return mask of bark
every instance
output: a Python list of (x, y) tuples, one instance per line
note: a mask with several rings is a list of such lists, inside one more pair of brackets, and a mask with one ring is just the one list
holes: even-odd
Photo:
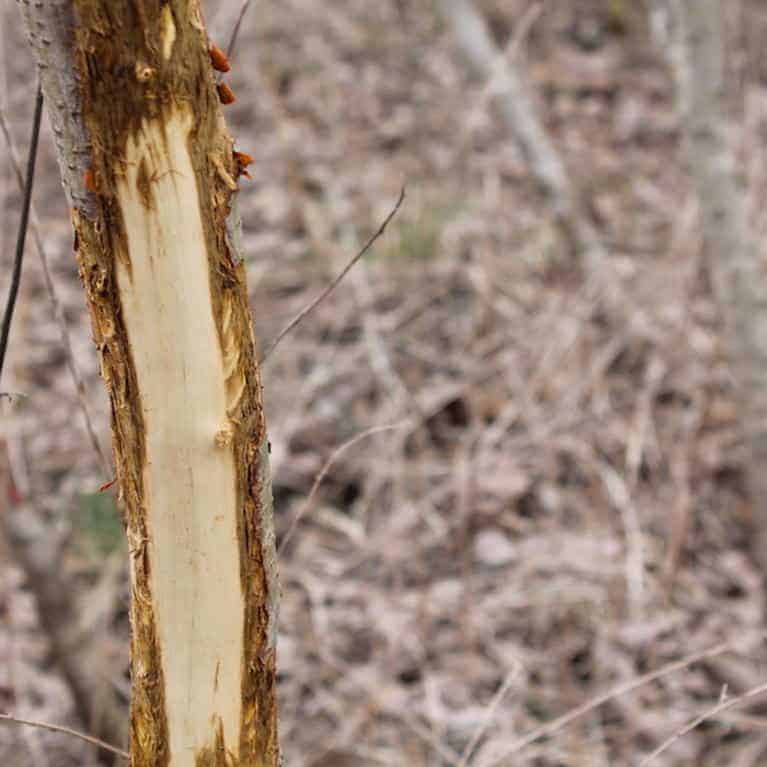
[(498, 106), (537, 182), (547, 199), (568, 241), (579, 254), (583, 255), (593, 268), (604, 266), (606, 255), (580, 203), (578, 194), (571, 181), (564, 166), (539, 117), (528, 86), (521, 74), (496, 46), (482, 17), (470, 0), (438, 0), (437, 6), (444, 19), (448, 22), (454, 37), (469, 65), (476, 75), (493, 82)]
[(701, 220), (709, 262), (727, 325), (729, 353), (736, 377), (743, 421), (748, 433), (750, 461), (747, 471), (754, 507), (754, 553), (763, 570), (767, 571), (767, 451), (767, 279), (761, 263), (758, 248), (747, 221), (745, 190), (739, 180), (723, 99), (726, 93), (721, 8), (719, 0), (671, 0), (668, 5), (671, 11), (671, 35), (668, 53), (677, 83), (678, 100), (691, 172), (699, 201)]
[(75, 249), (112, 409), (113, 450), (128, 539), (132, 588), (132, 692), (130, 749), (133, 767), (278, 764), (275, 689), (275, 654), (277, 587), (267, 443), (254, 337), (247, 299), (235, 208), (239, 162), (222, 117), (198, 0), (55, 0), (45, 3), (19, 0), (36, 57), (75, 231)]

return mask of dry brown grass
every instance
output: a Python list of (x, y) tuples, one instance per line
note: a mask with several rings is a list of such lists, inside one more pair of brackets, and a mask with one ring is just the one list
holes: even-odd
[[(468, 79), (458, 53), (426, 3), (286, 2), (261, 4), (245, 19), (231, 78), (239, 99), (230, 112), (240, 148), (255, 157), (254, 177), (241, 199), (257, 328), (264, 345), (326, 285), (384, 217), (405, 180), (408, 202), (376, 249), (269, 359), (265, 371), (279, 531), (284, 534), (335, 448), (373, 427), (398, 424), (399, 428), (372, 433), (335, 459), (283, 553), (280, 658), (281, 729), (286, 765), (298, 767), (489, 765), (505, 747), (606, 690), (719, 642), (753, 636), (762, 626), (762, 580), (745, 552), (750, 504), (742, 483), (742, 439), (682, 155), (669, 78), (632, 3), (546, 3), (521, 51), (549, 129), (589, 204), (594, 223), (607, 244), (624, 304), (605, 303), (573, 262), (493, 106), (478, 112), (485, 84)], [(46, 514), (61, 521), (73, 513), (77, 494), (103, 483), (83, 430), (39, 272), (30, 261), (25, 315), (17, 329), (15, 388), (30, 395), (12, 414), (17, 481)], [(761, 643), (680, 670), (615, 699), (498, 764), (542, 767), (632, 765), (720, 698), (723, 684), (734, 697), (762, 681), (766, 654)], [(762, 765), (767, 751), (764, 712), (758, 703), (726, 711), (674, 741), (654, 765)], [(767, 22), (757, 3), (742, 2), (734, 13), (731, 58), (745, 108), (743, 144), (757, 232), (767, 223), (760, 201), (767, 179), (760, 141), (767, 112), (754, 29)], [(106, 434), (106, 407), (99, 383), (55, 184), (42, 182), (40, 201), (49, 199), (46, 242), (101, 434)], [(95, 622), (111, 647), (125, 643), (125, 594), (120, 591)], [(528, 2), (481, 2), (502, 45)], [(0, 753), (22, 754), (14, 764), (64, 765), (49, 746), (28, 763), (20, 733), (0, 729)], [(41, 641), (26, 623), (21, 629), (7, 609), (0, 624), (0, 658), (12, 634), (23, 647)], [(83, 591), (96, 580), (96, 564), (74, 546), (67, 561)], [(9, 92), (19, 138), (24, 136), (21, 64), (11, 64)], [(0, 673), (0, 710), (20, 706), (21, 686)], [(25, 598), (16, 570), (5, 568), (0, 600)], [(24, 703), (21, 713), (62, 722), (72, 711), (62, 701), (59, 717)], [(6, 31), (6, 57), (26, 55)], [(106, 683), (126, 688), (116, 662)], [(39, 673), (32, 655), (17, 674)]]

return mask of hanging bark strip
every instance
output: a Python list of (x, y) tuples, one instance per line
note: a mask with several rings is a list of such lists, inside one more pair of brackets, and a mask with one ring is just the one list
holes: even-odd
[(199, 0), (52, 0), (46, 4), (19, 0), (37, 60), (75, 230), (75, 249), (111, 403), (115, 464), (130, 551), (133, 691), (130, 748), (133, 767), (240, 765), (274, 767), (278, 764), (275, 688), (277, 588), (267, 444), (255, 345), (233, 204), (240, 169), (222, 117)]

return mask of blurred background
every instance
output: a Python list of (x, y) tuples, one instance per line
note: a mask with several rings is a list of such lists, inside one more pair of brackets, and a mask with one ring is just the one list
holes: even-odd
[[(281, 553), (280, 726), (285, 763), (291, 767), (477, 767), (637, 765), (694, 717), (766, 680), (760, 563), (749, 548), (759, 517), (748, 480), (750, 432), (729, 357), (731, 342), (712, 264), (733, 254), (712, 252), (687, 132), (681, 38), (665, 3), (618, 0), (387, 0), (255, 0), (244, 17), (228, 81), (238, 98), (225, 112), (238, 149), (255, 158), (239, 195), (253, 312), (262, 349), (332, 280), (391, 210), (404, 184), (408, 196), (384, 235), (324, 302), (270, 354), (262, 371), (271, 441), (278, 538), (300, 517)], [(34, 195), (40, 236), (60, 309), (54, 309), (41, 260), (30, 241), (4, 387), (24, 395), (0, 402), (0, 711), (107, 736), (125, 719), (129, 700), (126, 552), (111, 477), (109, 450), (109, 406), (98, 370), (49, 129), (45, 124)], [(766, 230), (767, 7), (758, 0), (727, 0), (720, 18), (724, 52), (724, 113), (745, 237), (757, 244)], [(660, 752), (651, 764), (744, 767), (767, 764), (767, 709), (758, 697), (711, 715)], [(15, 3), (4, 0), (0, 104), (18, 154), (26, 152), (34, 100), (34, 70)], [(23, 767), (100, 764), (93, 748), (60, 734), (0, 723), (0, 762)], [(528, 744), (519, 740), (604, 691), (722, 642), (737, 644), (595, 708)], [(0, 297), (6, 295), (20, 199), (6, 143), (0, 153)], [(205, 2), (210, 37), (225, 47), (242, 2)], [(69, 368), (80, 370), (81, 397)]]

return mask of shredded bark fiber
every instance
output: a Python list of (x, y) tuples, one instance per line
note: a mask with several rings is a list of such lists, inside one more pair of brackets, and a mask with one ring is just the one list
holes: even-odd
[(274, 646), (277, 585), (265, 425), (255, 343), (241, 257), (232, 239), (232, 200), (241, 171), (221, 112), (200, 5), (194, 0), (121, 2), (75, 0), (70, 20), (75, 34), (61, 37), (70, 60), (57, 63), (72, 66), (80, 89), (74, 102), (48, 101), (62, 124), (79, 126), (89, 145), (86, 151), (74, 141), (68, 147), (78, 149), (77, 164), (87, 170), (69, 175), (68, 184), (79, 272), (86, 290), (94, 334), (111, 403), (114, 456), (129, 544), (132, 587), (132, 713), (131, 754), (133, 767), (176, 764), (179, 754), (172, 754), (165, 663), (154, 593), (158, 564), (167, 553), (159, 550), (154, 517), (164, 509), (150, 507), (148, 447), (145, 388), (131, 336), (136, 326), (124, 299), (139, 271), (132, 259), (136, 234), (126, 224), (126, 183), (135, 176), (135, 192), (149, 220), (162, 201), (155, 196), (163, 181), (144, 157), (132, 168), (130, 156), (147, 136), (161, 135), (160, 141), (145, 148), (148, 156), (171, 154), (171, 125), (189, 124), (186, 149), (193, 172), (207, 263), (209, 301), (224, 374), (225, 422), (214, 435), (217, 449), (230, 456), (236, 508), (220, 512), (233, 515), (239, 550), (238, 575), (243, 606), (241, 647), (239, 742), (225, 742), (225, 726), (219, 719), (213, 741), (198, 751), (195, 764), (276, 765), (278, 761)]

